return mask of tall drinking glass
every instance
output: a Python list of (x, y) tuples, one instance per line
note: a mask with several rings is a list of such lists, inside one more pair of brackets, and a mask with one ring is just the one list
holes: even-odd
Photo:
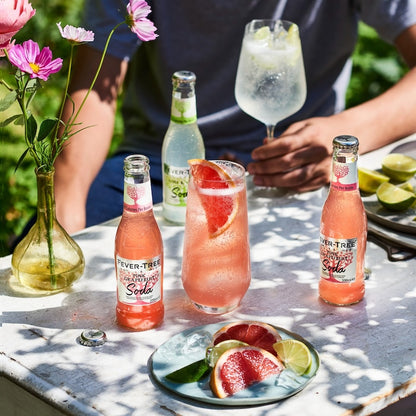
[(194, 307), (206, 313), (219, 314), (226, 313), (236, 308), (247, 291), (251, 280), (245, 170), (241, 165), (227, 161), (199, 161), (203, 163), (195, 170), (191, 165), (187, 202), (182, 269), (182, 278), (183, 286)]
[(306, 82), (298, 26), (292, 22), (280, 20), (253, 20), (246, 25), (242, 45), (236, 78), (235, 91), (236, 100), (240, 108), (249, 115), (265, 124), (267, 128), (267, 136), (269, 140), (273, 140), (275, 124), (298, 111), (304, 104), (306, 97)]

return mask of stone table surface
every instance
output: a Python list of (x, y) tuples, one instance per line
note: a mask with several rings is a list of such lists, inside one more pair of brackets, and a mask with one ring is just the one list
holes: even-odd
[[(365, 265), (371, 269), (371, 276), (366, 282), (366, 294), (363, 302), (347, 307), (333, 307), (318, 299), (319, 261), (319, 225), (322, 206), (327, 192), (326, 188), (303, 194), (286, 193), (278, 190), (265, 193), (249, 185), (249, 212), (252, 276), (251, 285), (238, 310), (224, 316), (205, 315), (193, 309), (180, 285), (183, 227), (170, 225), (162, 220), (160, 205), (154, 209), (163, 237), (165, 249), (165, 270), (164, 283), (165, 317), (163, 324), (156, 329), (144, 332), (130, 332), (118, 327), (115, 321), (116, 288), (113, 254), (115, 233), (119, 219), (86, 229), (74, 236), (85, 254), (86, 264), (84, 275), (68, 290), (48, 297), (27, 292), (10, 273), (10, 256), (0, 258), (0, 376), (64, 414), (117, 416), (138, 415), (179, 415), (183, 416), (224, 414), (228, 416), (289, 415), (370, 415), (416, 391), (416, 259), (391, 263), (383, 250), (373, 243), (368, 244)], [(296, 333), (308, 340), (319, 352), (321, 365), (317, 375), (305, 389), (293, 397), (266, 405), (245, 407), (217, 406), (184, 399), (159, 387), (149, 375), (149, 360), (156, 348), (176, 334), (191, 327), (233, 320), (260, 320)], [(106, 332), (108, 340), (102, 347), (88, 348), (76, 342), (83, 329), (100, 328)], [(362, 157), (360, 163), (377, 165), (391, 146)]]

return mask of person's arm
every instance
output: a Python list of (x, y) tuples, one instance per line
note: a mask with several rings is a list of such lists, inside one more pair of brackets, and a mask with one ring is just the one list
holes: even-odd
[[(86, 217), (86, 200), (90, 186), (106, 158), (113, 134), (118, 92), (123, 82), (127, 68), (127, 62), (110, 56), (106, 56), (103, 66), (94, 88), (90, 94), (76, 122), (83, 124), (75, 126), (76, 130), (84, 128), (81, 132), (77, 133), (69, 139), (55, 164), (55, 191), (57, 219), (69, 234), (85, 227)], [(75, 113), (80, 105), (90, 85), (101, 58), (101, 52), (86, 46), (79, 46), (77, 58), (70, 89), (70, 94), (75, 104)], [(67, 99), (64, 114), (64, 121), (72, 111), (72, 103)]]
[(358, 137), (360, 144), (360, 153), (365, 153), (404, 137), (416, 131), (416, 119), (414, 110), (416, 106), (416, 24), (407, 29), (398, 36), (395, 43), (397, 48), (411, 69), (401, 80), (387, 91), (376, 98), (332, 116), (326, 117), (317, 117), (294, 123), (277, 139), (270, 143), (265, 144), (253, 150), (252, 155), (254, 162), (248, 165), (248, 171), (254, 175), (254, 183), (263, 186), (289, 187), (299, 191), (306, 191), (315, 189), (327, 183), (329, 179), (332, 149), (332, 140), (336, 135), (349, 134)]

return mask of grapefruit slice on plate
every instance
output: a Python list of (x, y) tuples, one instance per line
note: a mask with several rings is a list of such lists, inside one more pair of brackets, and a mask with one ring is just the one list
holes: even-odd
[(284, 369), (283, 365), (276, 356), (260, 348), (250, 346), (246, 347), (243, 346), (229, 349), (220, 356), (211, 374), (210, 385), (213, 392), (217, 397), (222, 398), (232, 395), (248, 387), (273, 375), (277, 375)]
[(272, 345), (281, 340), (281, 337), (276, 329), (270, 325), (262, 322), (252, 321), (237, 321), (229, 324), (218, 330), (213, 336), (213, 346), (225, 340), (236, 340), (244, 342), (250, 345), (264, 349), (274, 355), (277, 355)]
[[(214, 238), (220, 235), (230, 226), (236, 215), (238, 208), (237, 193), (232, 190), (236, 185), (229, 174), (220, 166), (213, 162), (201, 159), (191, 159), (188, 162), (193, 180), (198, 190), (198, 194), (207, 219), (208, 230), (210, 238)], [(226, 192), (229, 188), (232, 192)], [(221, 189), (225, 191), (216, 191)]]

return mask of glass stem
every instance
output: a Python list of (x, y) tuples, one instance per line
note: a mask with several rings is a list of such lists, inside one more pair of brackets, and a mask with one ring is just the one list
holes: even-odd
[(267, 142), (270, 142), (274, 140), (274, 133), (275, 125), (266, 125), (267, 133)]

